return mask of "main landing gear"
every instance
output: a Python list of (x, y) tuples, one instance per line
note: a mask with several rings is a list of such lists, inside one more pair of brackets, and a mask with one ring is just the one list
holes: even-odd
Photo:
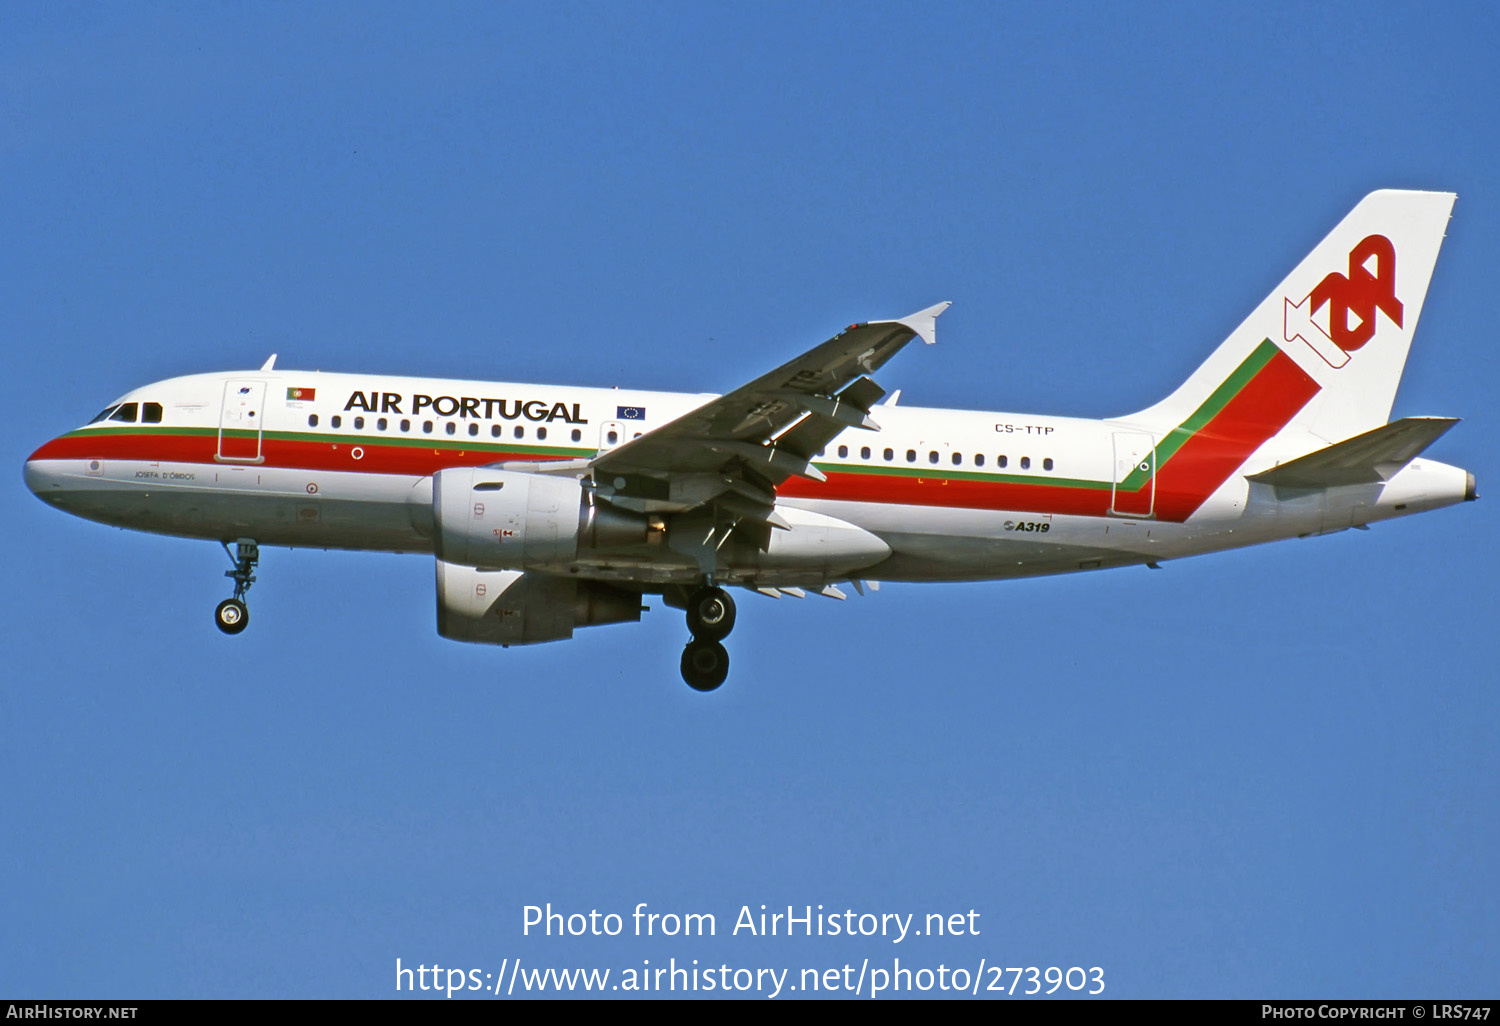
[[(258, 562), (258, 544), (249, 539), (238, 539), (235, 552), (231, 557), (235, 569), (224, 573), (235, 582), (234, 596), (219, 603), (215, 613), (215, 623), (224, 634), (235, 635), (241, 632), (247, 627), (249, 619), (245, 596), (255, 579), (254, 570)], [(227, 542), (223, 544), (227, 555), (230, 550)]]
[(724, 589), (711, 585), (692, 593), (687, 602), (687, 624), (694, 637), (684, 649), (681, 661), (681, 672), (686, 683), (696, 691), (707, 692), (718, 688), (726, 679), (729, 667), (728, 653), (720, 642), (729, 634), (735, 623), (736, 612), (733, 600)]

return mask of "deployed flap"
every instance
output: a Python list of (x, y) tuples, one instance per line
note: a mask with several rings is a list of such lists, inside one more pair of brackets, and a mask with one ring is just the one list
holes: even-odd
[[(870, 406), (885, 393), (867, 376), (881, 367), (915, 337), (934, 342), (935, 318), (951, 304), (943, 302), (898, 320), (856, 324), (788, 363), (654, 430), (600, 455), (593, 463), (597, 481), (624, 480), (625, 489), (604, 496), (629, 507), (633, 499), (659, 509), (686, 509), (707, 503), (739, 483), (748, 484), (767, 513), (774, 501), (774, 486), (794, 475), (819, 480), (823, 475), (810, 463), (818, 448), (847, 427), (878, 429), (868, 415)], [(664, 502), (645, 495), (633, 496), (630, 482), (645, 478), (680, 480), (689, 475), (699, 475), (703, 488), (692, 489), (692, 499)]]
[(1403, 418), (1252, 476), (1248, 480), (1280, 487), (1314, 489), (1387, 480), (1458, 422), (1456, 418)]

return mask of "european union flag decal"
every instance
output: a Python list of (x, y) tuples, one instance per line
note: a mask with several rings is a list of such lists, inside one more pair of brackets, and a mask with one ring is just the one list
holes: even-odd
[(645, 407), (623, 406), (617, 407), (617, 419), (624, 420), (644, 420), (646, 413)]

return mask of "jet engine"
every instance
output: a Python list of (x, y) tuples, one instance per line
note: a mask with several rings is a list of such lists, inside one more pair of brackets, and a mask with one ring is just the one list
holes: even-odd
[(479, 468), (450, 468), (433, 475), (434, 547), (439, 560), (453, 565), (486, 569), (526, 569), (543, 566), (556, 567), (574, 562), (580, 551), (625, 548), (646, 543), (651, 526), (647, 517), (594, 502), (575, 477)]
[(513, 570), (485, 570), (449, 564), (439, 559), (436, 564), (438, 633), (452, 640), (505, 645), (534, 643), (570, 639), (576, 627), (640, 621), (642, 595), (595, 582)]

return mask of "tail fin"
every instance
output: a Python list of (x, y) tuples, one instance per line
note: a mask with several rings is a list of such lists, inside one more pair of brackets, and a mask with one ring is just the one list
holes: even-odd
[(1160, 439), (1193, 423), (1196, 430), (1231, 404), (1239, 407), (1237, 420), (1254, 420), (1266, 439), (1288, 430), (1311, 433), (1309, 448), (1342, 440), (1386, 424), (1455, 198), (1453, 193), (1383, 190), (1368, 194), (1178, 389), (1157, 405), (1121, 420), (1146, 427)]

